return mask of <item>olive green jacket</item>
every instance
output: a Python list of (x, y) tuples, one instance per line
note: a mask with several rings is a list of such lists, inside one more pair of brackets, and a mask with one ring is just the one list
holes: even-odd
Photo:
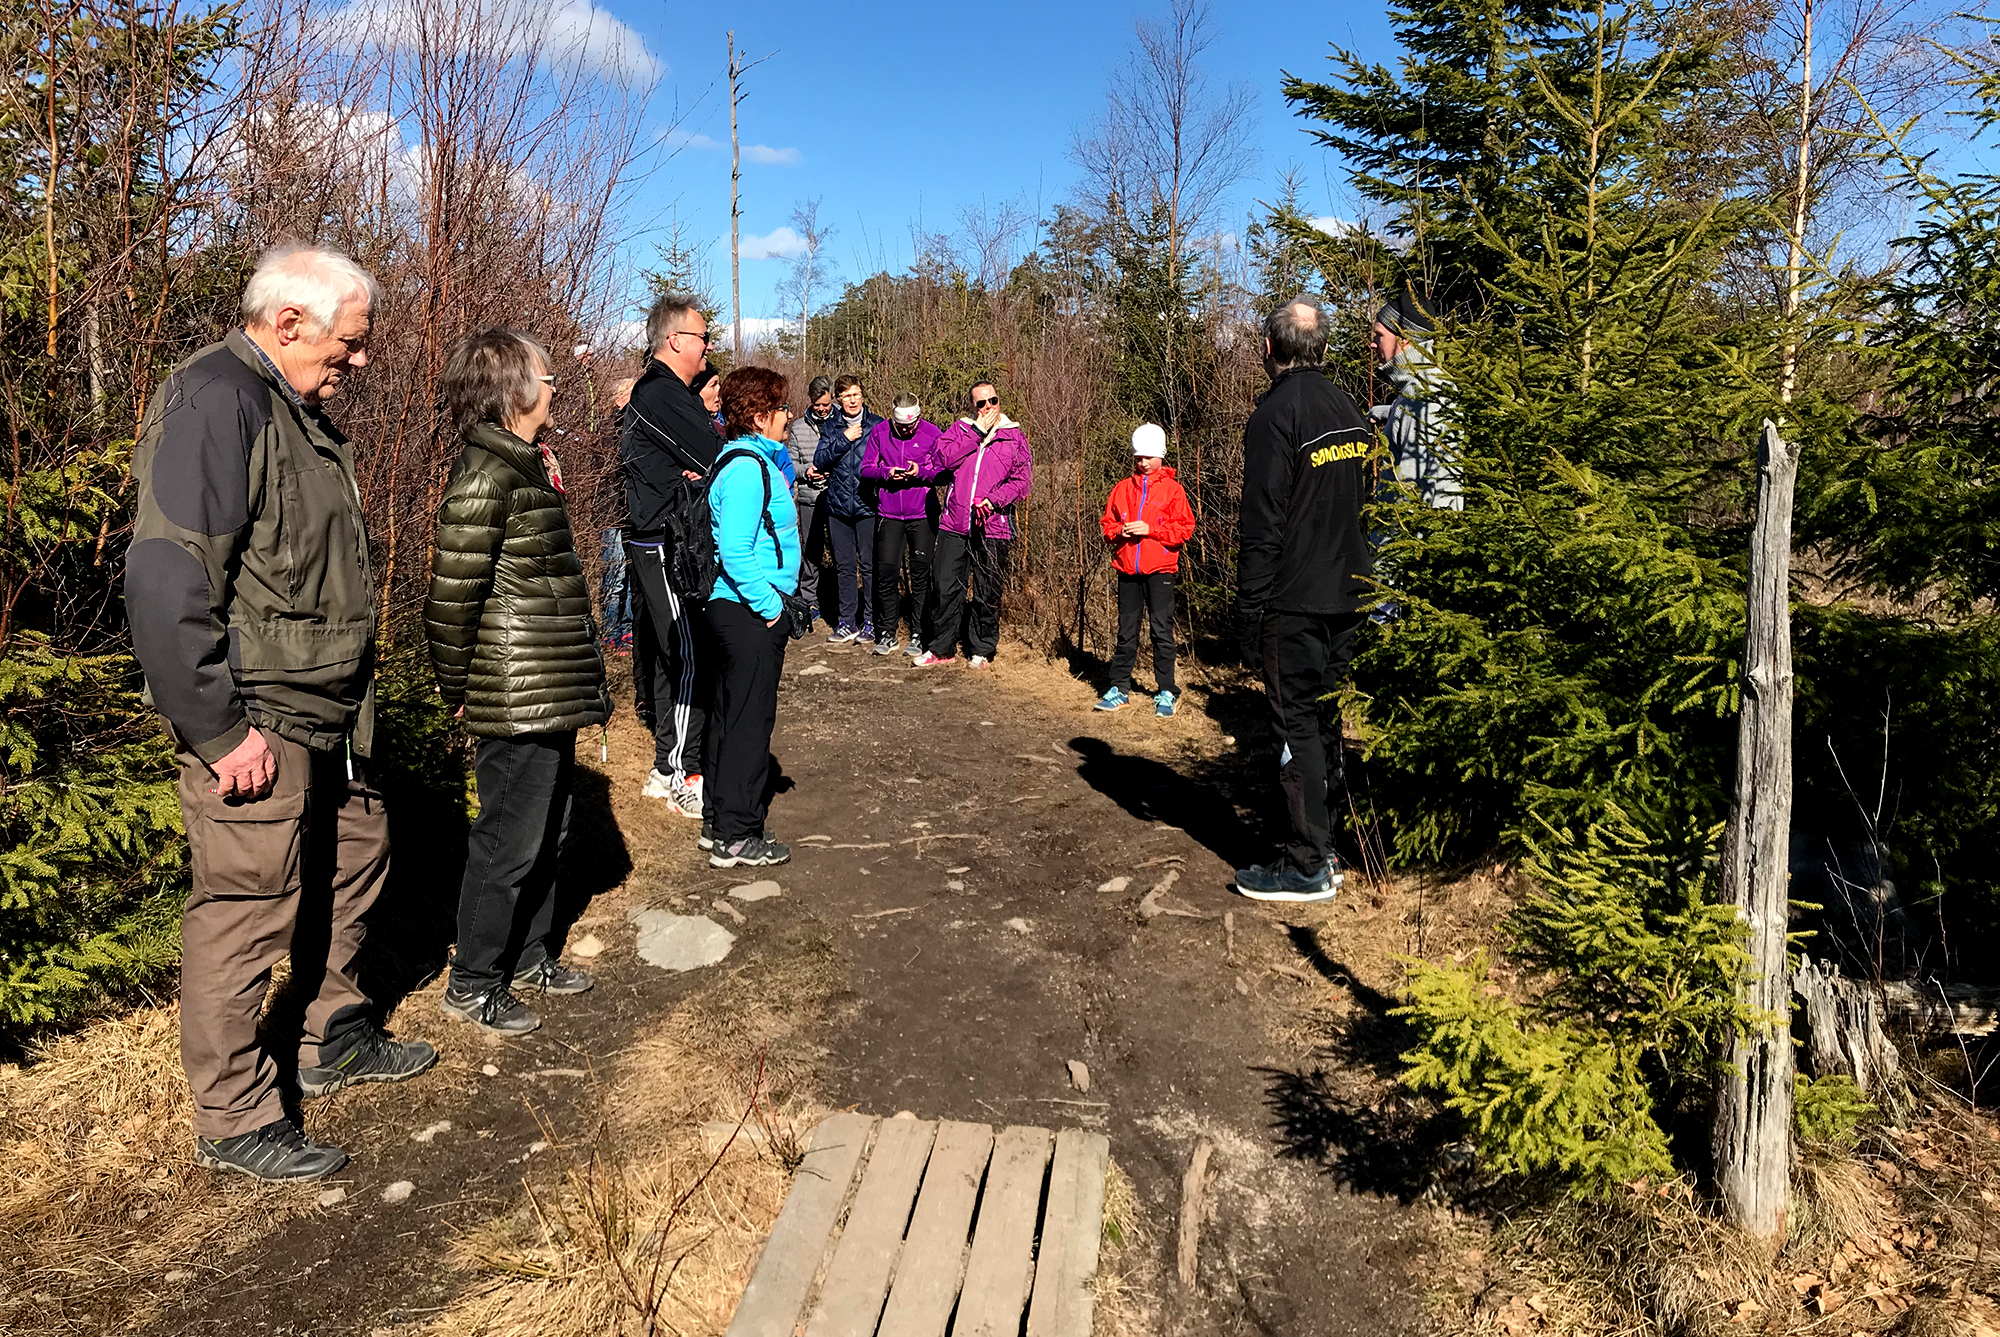
[(302, 402), (240, 329), (171, 370), (153, 395), (134, 451), (137, 512), (126, 561), (125, 598), (135, 653), (145, 674), (148, 700), (166, 718), (180, 745), (211, 765), (239, 745), (254, 725), (316, 750), (372, 751), (375, 614), (366, 531), (347, 440), (317, 407)]
[(441, 694), (448, 706), (463, 706), (465, 728), (475, 736), (492, 737), (573, 730), (605, 722), (610, 714), (603, 662), (598, 648), (589, 590), (573, 541), (563, 496), (550, 481), (538, 448), (489, 423), (467, 430), (465, 444), (439, 508), (430, 592), (424, 611), (430, 654)]

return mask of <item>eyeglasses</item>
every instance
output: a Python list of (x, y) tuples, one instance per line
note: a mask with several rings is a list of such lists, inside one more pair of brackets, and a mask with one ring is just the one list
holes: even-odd
[(973, 399), (973, 406), (976, 411), (998, 405), (999, 400), (997, 396)]
[(704, 347), (712, 346), (715, 341), (707, 331), (675, 331), (668, 338), (684, 335), (700, 338)]
[(556, 383), (557, 377), (553, 374), (546, 374), (535, 377), (539, 382), (553, 387)]

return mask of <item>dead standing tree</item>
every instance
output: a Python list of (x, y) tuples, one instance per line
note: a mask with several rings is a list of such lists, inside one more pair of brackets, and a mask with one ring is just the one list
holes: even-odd
[(775, 52), (744, 64), (736, 48), (733, 29), (727, 33), (731, 147), (732, 157), (730, 209), (731, 289), (733, 331), (732, 336), (732, 359), (740, 365), (743, 355), (741, 299), (740, 292), (740, 170), (739, 107), (745, 95), (741, 79), (752, 69), (770, 59)]

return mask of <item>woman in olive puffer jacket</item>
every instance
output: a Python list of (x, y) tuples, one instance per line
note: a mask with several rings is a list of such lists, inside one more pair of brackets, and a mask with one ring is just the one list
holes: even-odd
[(549, 423), (553, 381), (547, 353), (528, 336), (495, 328), (465, 338), (445, 367), (442, 389), (466, 442), (439, 509), (425, 630), (440, 692), (478, 741), (475, 767), (481, 809), (469, 835), (455, 956), (442, 1007), (447, 1014), (504, 1035), (531, 1032), (541, 1021), (513, 992), (571, 993), (590, 988), (590, 976), (559, 961), (566, 926), (555, 923), (554, 883), (569, 829), (577, 730), (606, 722), (610, 710), (588, 588), (572, 539), (556, 460), (537, 440)]

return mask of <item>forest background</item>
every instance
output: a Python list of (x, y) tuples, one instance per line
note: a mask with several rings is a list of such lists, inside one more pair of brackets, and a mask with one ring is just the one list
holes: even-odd
[[(2000, 63), (1979, 24), (1947, 30), (1927, 8), (1889, 3), (1409, 3), (1393, 13), (1404, 55), (1396, 69), (1305, 49), (1281, 92), (1347, 172), (1363, 221), (1330, 228), (1301, 206), (1298, 178), (1274, 180), (1255, 218), (1220, 215), (1242, 172), (1243, 94), (1203, 77), (1212, 18), (1183, 0), (1145, 22), (1072, 150), (1085, 184), (1043, 218), (1006, 204), (967, 213), (957, 233), (919, 236), (915, 264), (829, 289), (811, 202), (797, 214), (796, 324), (742, 355), (954, 405), (974, 377), (992, 377), (1036, 444), (1037, 488), (1023, 515), (1008, 625), (1049, 654), (1109, 649), (1112, 585), (1095, 519), (1136, 422), (1164, 423), (1199, 521), (1184, 558), (1183, 634), (1195, 658), (1218, 662), (1229, 639), (1241, 427), (1264, 383), (1256, 321), (1295, 293), (1317, 294), (1334, 321), (1327, 371), (1365, 405), (1385, 398), (1366, 339), (1384, 295), (1414, 291), (1442, 318), (1432, 351), (1453, 381), (1467, 508), (1436, 512), (1389, 490), (1376, 506), (1385, 602), (1364, 637), (1349, 706), (1364, 755), (1358, 826), (1392, 862), (1440, 869), (1520, 854), (1539, 885), (1500, 945), (1528, 982), (1498, 994), (1482, 960), (1412, 969), (1410, 1079), (1466, 1118), (1488, 1166), (1594, 1187), (1702, 1168), (1681, 1128), (1703, 1123), (1719, 1051), (1743, 1019), (1741, 934), (1714, 897), (1716, 831), (1729, 812), (1757, 435), (1768, 416), (1802, 449), (1793, 609), (1799, 691), (1794, 859), (1804, 948), (1859, 978), (1986, 978), (2000, 929), (1996, 508), (1987, 493), (2000, 330), (2000, 184), (1958, 164), (2000, 108)], [(337, 41), (294, 0), (201, 8), (1, 0), (0, 400), (7, 457), (0, 563), (0, 1024), (16, 1042), (112, 1006), (170, 973), (186, 871), (166, 740), (141, 702), (119, 595), (135, 429), (165, 369), (224, 332), (258, 250), (292, 237), (346, 248), (384, 282), (371, 362), (336, 410), (357, 452), (380, 586), (387, 756), (400, 821), (465, 798), (436, 779), (455, 736), (433, 706), (415, 619), (427, 579), (431, 517), (458, 445), (436, 391), (443, 356), (463, 332), (505, 322), (563, 349), (602, 343), (638, 282), (714, 293), (701, 254), (671, 236), (648, 276), (618, 270), (617, 220), (647, 157), (639, 89), (551, 45), (532, 8), (409, 0), (396, 33)], [(633, 349), (559, 360), (564, 460), (579, 534), (616, 522), (621, 502), (608, 393)], [(1806, 1086), (1800, 1127), (1839, 1136), (1865, 1108), (1846, 1092)]]

